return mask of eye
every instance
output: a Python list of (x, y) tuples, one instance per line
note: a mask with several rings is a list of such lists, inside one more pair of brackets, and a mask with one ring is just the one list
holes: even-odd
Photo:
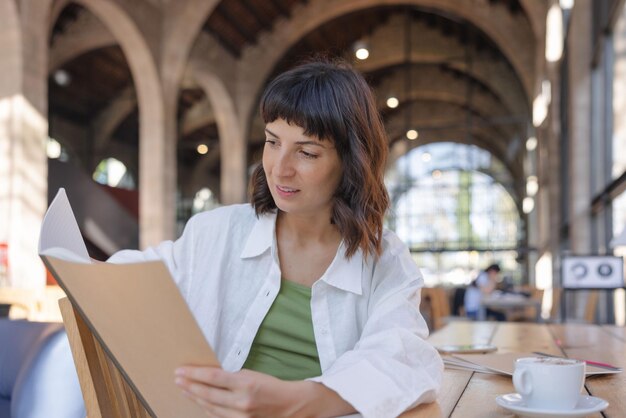
[(318, 157), (318, 155), (316, 154), (310, 153), (306, 151), (302, 150), (301, 149), (301, 154), (306, 158), (310, 159), (314, 159)]
[(265, 143), (273, 147), (276, 146), (277, 146), (277, 141), (273, 139), (267, 138), (266, 139)]

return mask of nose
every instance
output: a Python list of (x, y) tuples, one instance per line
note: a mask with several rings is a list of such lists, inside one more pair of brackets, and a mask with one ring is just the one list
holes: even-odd
[(292, 176), (295, 172), (294, 164), (293, 163), (291, 154), (286, 152), (281, 152), (277, 157), (274, 167), (275, 174), (279, 177), (287, 177)]

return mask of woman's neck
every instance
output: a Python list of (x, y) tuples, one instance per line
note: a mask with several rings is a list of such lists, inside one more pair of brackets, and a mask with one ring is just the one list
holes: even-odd
[(284, 237), (295, 243), (302, 244), (311, 243), (338, 244), (341, 240), (341, 235), (335, 224), (331, 224), (330, 216), (299, 216), (283, 212), (279, 210), (277, 217), (277, 235)]

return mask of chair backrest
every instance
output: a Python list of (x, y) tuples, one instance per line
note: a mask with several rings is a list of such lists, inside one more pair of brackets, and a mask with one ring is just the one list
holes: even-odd
[(558, 287), (554, 287), (551, 289), (552, 297), (552, 305), (550, 311), (550, 322), (558, 322), (561, 317), (561, 311), (560, 313), (561, 305), (561, 299), (563, 295), (562, 288)]
[(68, 298), (64, 298), (59, 301), (60, 307), (77, 371), (85, 403), (88, 418), (146, 418), (151, 417), (135, 393), (84, 321), (79, 312), (75, 310)]
[(441, 287), (435, 287), (431, 288), (422, 288), (422, 300), (427, 311), (428, 316), (430, 320), (429, 323), (431, 329), (436, 330), (444, 326), (448, 317), (450, 316), (450, 305), (447, 293), (445, 289)]
[(583, 319), (588, 323), (595, 323), (595, 316), (599, 298), (599, 290), (593, 290), (588, 292), (586, 301), (584, 314)]
[(0, 319), (0, 417), (25, 418), (39, 417), (54, 418), (85, 418), (85, 411), (78, 379), (66, 334), (61, 323), (34, 322), (19, 320)]

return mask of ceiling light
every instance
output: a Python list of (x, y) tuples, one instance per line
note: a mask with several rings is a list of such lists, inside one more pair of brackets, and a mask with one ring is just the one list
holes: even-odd
[(574, 5), (575, 0), (560, 0), (559, 3), (560, 7), (564, 10), (571, 10)]
[(423, 162), (427, 162), (431, 161), (431, 154), (427, 152), (426, 152), (422, 154), (422, 158), (421, 156)]
[(413, 140), (417, 139), (419, 135), (417, 131), (413, 129), (411, 129), (406, 132), (406, 136), (409, 140)]
[(434, 170), (432, 173), (432, 178), (435, 179), (440, 179), (442, 176), (442, 172), (439, 170)]
[(355, 42), (353, 46), (353, 49), (357, 58), (360, 60), (364, 60), (368, 58), (369, 57), (369, 53), (368, 46), (366, 42), (362, 40), (358, 40), (360, 41)]
[(548, 113), (548, 109), (551, 102), (551, 84), (549, 80), (543, 80), (541, 84), (541, 90), (538, 94), (533, 101), (532, 113), (533, 125), (536, 127), (540, 126), (546, 119)]
[(563, 50), (563, 18), (562, 11), (558, 4), (553, 4), (548, 11), (546, 22), (546, 38), (545, 57), (548, 62), (556, 62), (561, 58)]
[(387, 99), (386, 103), (389, 108), (396, 108), (399, 104), (399, 100), (395, 97), (392, 96)]
[(47, 141), (46, 149), (48, 158), (53, 159), (57, 159), (61, 156), (62, 150), (62, 148), (59, 142), (54, 139), (49, 137)]
[(527, 197), (523, 199), (522, 206), (523, 211), (526, 215), (533, 211), (534, 207), (534, 199), (531, 197)]
[(537, 145), (537, 139), (534, 137), (530, 137), (526, 142), (526, 147), (527, 151), (532, 151), (536, 149)]
[(532, 175), (527, 178), (526, 188), (526, 192), (527, 196), (531, 197), (535, 196), (538, 190), (539, 185), (538, 184), (538, 180), (537, 176)]
[(61, 69), (57, 70), (53, 73), (53, 78), (56, 83), (60, 86), (68, 86), (71, 81), (71, 77), (69, 73), (65, 70)]
[(356, 57), (360, 60), (364, 60), (368, 58), (369, 56), (369, 52), (367, 48), (362, 47), (362, 48), (357, 49), (355, 52)]
[(208, 150), (208, 146), (205, 144), (201, 144), (197, 146), (197, 152), (202, 155), (207, 154)]

